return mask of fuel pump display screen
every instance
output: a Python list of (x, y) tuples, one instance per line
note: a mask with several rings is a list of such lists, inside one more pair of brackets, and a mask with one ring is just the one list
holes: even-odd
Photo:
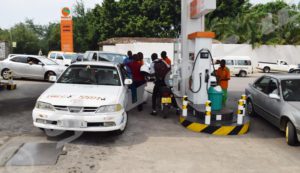
[(203, 59), (208, 59), (209, 57), (209, 53), (207, 52), (201, 52), (200, 54), (200, 58)]

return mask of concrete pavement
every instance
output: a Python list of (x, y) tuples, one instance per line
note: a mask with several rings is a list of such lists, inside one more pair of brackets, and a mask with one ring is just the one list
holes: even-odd
[[(113, 135), (112, 133), (85, 133), (77, 139), (65, 144), (66, 155), (61, 156), (55, 166), (0, 167), (0, 173), (13, 172), (46, 172), (53, 173), (64, 172), (68, 173), (125, 172), (226, 172), (300, 172), (300, 167), (298, 163), (300, 159), (300, 147), (290, 147), (285, 142), (284, 136), (281, 132), (266, 121), (259, 117), (252, 118), (251, 123), (250, 132), (243, 136), (235, 136), (219, 137), (191, 132), (181, 126), (178, 122), (178, 118), (175, 114), (175, 110), (170, 112), (170, 118), (165, 120), (158, 116), (154, 117), (149, 114), (151, 110), (150, 99), (147, 105), (146, 103), (143, 113), (136, 110), (129, 111), (129, 123), (126, 132), (120, 136)], [(18, 90), (10, 92), (10, 96), (3, 96), (6, 93), (0, 92), (0, 116), (1, 120), (0, 129), (0, 143), (2, 151), (14, 145), (26, 142), (60, 142), (72, 136), (72, 133), (68, 133), (63, 136), (55, 138), (47, 138), (40, 130), (32, 127), (31, 112), (37, 98), (50, 84), (44, 82), (16, 81), (20, 82)], [(230, 81), (229, 98), (229, 105), (234, 107), (248, 83), (254, 81), (255, 77), (239, 78), (234, 78)], [(7, 97), (12, 97), (12, 99), (7, 99)]]

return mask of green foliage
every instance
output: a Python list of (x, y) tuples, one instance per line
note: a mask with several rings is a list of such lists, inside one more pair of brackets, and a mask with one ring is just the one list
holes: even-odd
[(216, 17), (207, 23), (209, 30), (216, 32), (218, 41), (219, 40), (226, 43), (249, 43), (254, 48), (263, 44), (271, 45), (282, 44), (293, 44), (295, 45), (300, 43), (299, 37), (300, 31), (300, 13), (296, 6), (291, 6), (282, 1), (279, 0), (277, 1), (264, 4), (260, 4), (250, 7), (249, 7), (247, 2), (242, 6), (248, 8), (242, 8), (244, 11), (237, 12), (235, 16), (228, 15), (227, 17)]

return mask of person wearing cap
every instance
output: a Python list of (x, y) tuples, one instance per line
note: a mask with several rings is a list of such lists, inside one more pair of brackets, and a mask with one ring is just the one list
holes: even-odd
[(230, 71), (226, 66), (226, 62), (223, 58), (220, 62), (220, 66), (217, 71), (216, 74), (217, 79), (218, 83), (218, 85), (220, 85), (223, 91), (223, 99), (222, 101), (224, 107), (226, 104), (227, 99), (228, 95), (227, 91), (228, 87), (229, 79), (230, 81)]

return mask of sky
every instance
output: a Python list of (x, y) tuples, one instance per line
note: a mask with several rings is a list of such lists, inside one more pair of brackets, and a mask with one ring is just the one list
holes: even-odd
[[(35, 24), (47, 24), (50, 22), (58, 22), (60, 19), (60, 9), (66, 6), (71, 7), (76, 3), (76, 0), (0, 0), (0, 28), (8, 29), (13, 26), (17, 23), (25, 21), (25, 19), (33, 19)], [(101, 4), (103, 0), (83, 0), (87, 8), (94, 8), (97, 3)], [(255, 3), (263, 3), (268, 2), (273, 0), (250, 0), (250, 2)], [(299, 2), (300, 0), (285, 0), (289, 3), (294, 2)]]
[[(47, 24), (50, 22), (56, 22), (60, 20), (60, 12), (63, 7), (72, 7), (76, 2), (76, 0), (0, 0), (0, 28), (5, 28), (5, 29), (9, 28), (15, 24), (21, 22), (25, 21), (26, 18), (33, 19), (34, 23), (39, 24)], [(98, 3), (102, 3), (102, 0), (83, 0), (84, 4), (85, 4), (86, 8), (93, 8)]]

